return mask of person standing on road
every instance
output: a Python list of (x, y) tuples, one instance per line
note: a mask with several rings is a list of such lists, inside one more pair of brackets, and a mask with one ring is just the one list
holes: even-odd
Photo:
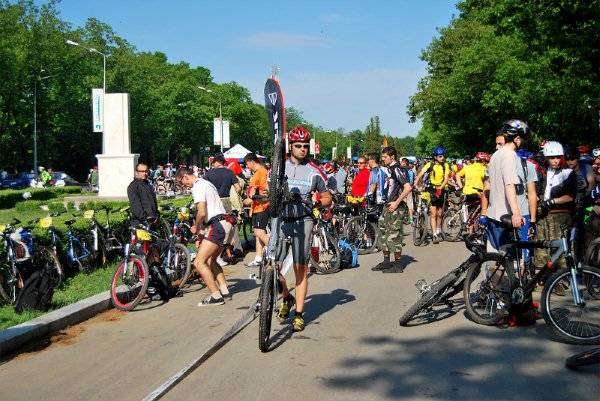
[(202, 240), (197, 244), (197, 254), (194, 260), (194, 266), (211, 292), (209, 296), (199, 302), (197, 306), (221, 305), (232, 298), (222, 268), (217, 264), (216, 260), (222, 251), (225, 245), (229, 243), (232, 232), (235, 228), (234, 221), (230, 215), (226, 215), (225, 209), (215, 186), (205, 179), (194, 176), (190, 169), (183, 167), (176, 172), (176, 179), (178, 184), (191, 189), (193, 199), (197, 210), (194, 224), (191, 228), (192, 234), (202, 236)]
[(370, 173), (368, 169), (365, 157), (361, 156), (357, 160), (358, 169), (353, 179), (351, 187), (351, 195), (355, 197), (362, 197), (367, 196)]
[(528, 203), (526, 197), (526, 187), (519, 178), (518, 169), (519, 162), (516, 152), (520, 143), (528, 133), (529, 129), (526, 123), (520, 120), (510, 120), (505, 122), (496, 135), (496, 141), (498, 149), (492, 156), (488, 168), (488, 180), (485, 184), (485, 191), (489, 193), (489, 205), (487, 211), (487, 220), (488, 242), (494, 250), (498, 250), (503, 245), (510, 241), (510, 230), (504, 228), (500, 222), (503, 215), (511, 214), (513, 228), (520, 228), (523, 224), (523, 216), (520, 205), (521, 204), (528, 209)]
[(292, 239), (291, 248), (296, 284), (296, 300), (290, 294), (284, 277), (281, 275), (281, 281), (283, 293), (283, 300), (280, 306), (278, 317), (282, 320), (288, 317), (291, 307), (295, 302), (296, 306), (295, 316), (292, 321), (292, 327), (295, 332), (304, 330), (305, 324), (303, 315), (304, 305), (308, 287), (308, 272), (309, 254), (312, 238), (313, 221), (310, 215), (312, 211), (306, 204), (312, 202), (313, 193), (319, 193), (320, 199), (316, 204), (323, 208), (329, 207), (332, 200), (331, 194), (326, 187), (326, 178), (320, 168), (307, 160), (310, 138), (310, 132), (303, 127), (295, 127), (289, 134), (290, 156), (285, 163), (285, 174), (287, 178), (291, 199), (286, 201), (283, 208), (281, 217), (283, 221), (281, 228), (283, 235)]
[(254, 260), (247, 264), (248, 267), (259, 267), (261, 262), (263, 251), (269, 240), (269, 236), (266, 231), (269, 220), (269, 215), (268, 211), (269, 203), (268, 199), (253, 199), (254, 196), (267, 196), (268, 185), (267, 181), (268, 173), (266, 169), (261, 163), (257, 155), (253, 153), (249, 153), (243, 158), (246, 165), (253, 173), (250, 179), (248, 187), (248, 198), (244, 199), (244, 206), (251, 206), (252, 225), (256, 241), (256, 254)]
[[(339, 162), (341, 163), (338, 163), (338, 167), (337, 171), (335, 175), (337, 187), (337, 192), (340, 197), (343, 197), (346, 193), (346, 182), (348, 174), (348, 173), (345, 166), (343, 162)], [(340, 201), (340, 199), (337, 200)]]
[[(397, 154), (395, 147), (383, 147), (381, 159), (389, 174), (385, 196), (386, 202), (378, 222), (380, 233), (378, 240), (378, 245), (383, 253), (383, 261), (371, 270), (380, 270), (392, 272), (403, 272), (404, 268), (401, 263), (400, 259), (402, 254), (403, 238), (403, 213), (405, 209), (400, 207), (402, 202), (408, 197), (412, 189), (408, 179), (406, 170), (401, 168), (396, 160)], [(390, 260), (390, 253), (394, 253), (394, 262)]]

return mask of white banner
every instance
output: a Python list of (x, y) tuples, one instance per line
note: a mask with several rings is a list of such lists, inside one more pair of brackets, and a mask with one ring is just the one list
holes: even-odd
[(332, 160), (335, 160), (337, 157), (337, 147), (333, 147), (332, 150)]
[(352, 159), (351, 148), (352, 147), (347, 147), (347, 159), (351, 160)]
[(221, 133), (223, 139), (223, 148), (230, 148), (230, 138), (229, 121), (225, 120), (223, 122), (222, 129), (222, 133), (221, 130), (221, 122), (220, 118), (215, 118), (213, 126), (213, 144), (221, 147)]
[(104, 128), (104, 93), (103, 89), (94, 88), (92, 91), (92, 103), (93, 125), (93, 132), (103, 132)]
[(315, 150), (316, 152), (315, 145), (315, 140), (316, 139), (312, 138), (310, 140), (309, 146), (310, 144), (310, 154), (316, 155)]

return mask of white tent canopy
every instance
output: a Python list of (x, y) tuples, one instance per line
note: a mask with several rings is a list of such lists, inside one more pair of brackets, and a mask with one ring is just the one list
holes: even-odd
[[(223, 153), (224, 158), (227, 159), (242, 159), (248, 154), (252, 152), (243, 146), (240, 144), (236, 144), (231, 148)], [(262, 156), (258, 155), (256, 156), (258, 156), (262, 158)]]

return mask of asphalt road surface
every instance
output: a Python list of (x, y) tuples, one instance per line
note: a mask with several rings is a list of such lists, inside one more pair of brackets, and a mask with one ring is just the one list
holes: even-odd
[[(407, 245), (402, 260), (408, 265), (404, 273), (385, 274), (369, 270), (381, 259), (380, 254), (361, 256), (360, 267), (332, 275), (311, 277), (305, 315), (306, 329), (300, 333), (291, 333), (290, 322), (274, 323), (276, 341), (271, 352), (261, 353), (257, 347), (258, 320), (254, 321), (215, 354), (166, 394), (165, 400), (385, 400), (389, 399), (440, 400), (597, 400), (600, 392), (600, 371), (598, 367), (575, 373), (564, 368), (564, 358), (587, 348), (553, 342), (551, 332), (541, 319), (535, 326), (503, 329), (476, 325), (465, 318), (460, 302), (436, 321), (412, 327), (399, 327), (398, 318), (417, 299), (416, 281), (422, 277), (431, 282), (465, 259), (468, 254), (461, 243), (442, 243), (419, 248)], [(247, 277), (250, 270), (239, 265), (227, 270), (235, 293), (233, 301), (221, 306), (200, 308), (195, 305), (206, 293), (206, 289), (197, 284), (190, 287), (184, 296), (166, 303), (149, 303), (130, 313), (110, 311), (37, 344), (0, 364), (0, 400), (141, 400), (185, 365), (204, 352), (244, 314), (257, 297), (257, 286)]]

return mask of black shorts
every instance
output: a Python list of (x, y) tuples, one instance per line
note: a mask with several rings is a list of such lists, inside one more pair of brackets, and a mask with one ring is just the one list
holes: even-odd
[(267, 209), (266, 211), (255, 213), (252, 214), (252, 227), (256, 229), (259, 229), (266, 230), (267, 226), (269, 222), (269, 213)]
[(441, 189), (441, 191), (439, 191), (439, 195), (436, 195), (437, 190), (434, 188), (429, 191), (430, 193), (431, 198), (430, 202), (430, 206), (441, 208), (444, 206), (445, 196), (445, 189)]

